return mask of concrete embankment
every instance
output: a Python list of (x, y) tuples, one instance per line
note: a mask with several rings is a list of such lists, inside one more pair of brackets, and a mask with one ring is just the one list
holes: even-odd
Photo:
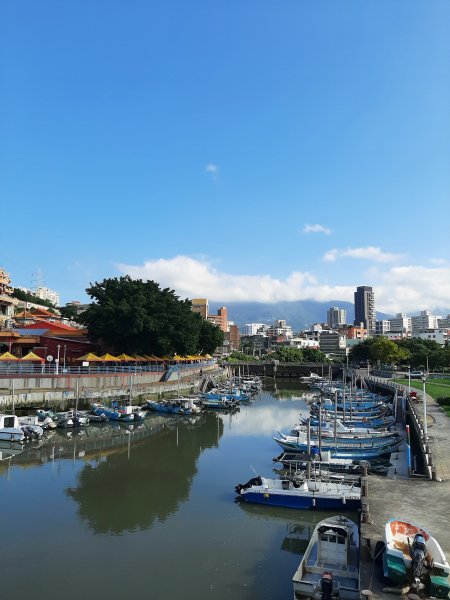
[(160, 394), (172, 391), (185, 390), (197, 386), (201, 375), (213, 375), (218, 372), (216, 366), (212, 365), (207, 367), (187, 369), (171, 373), (168, 381), (163, 381), (164, 374), (159, 372), (115, 373), (93, 374), (36, 375), (27, 377), (3, 377), (0, 381), (0, 406), (2, 411), (15, 407), (39, 406), (44, 404), (59, 406), (78, 398), (89, 400), (97, 400), (126, 395), (134, 399), (147, 394)]
[[(374, 600), (397, 597), (386, 591), (386, 586), (393, 586), (383, 577), (381, 561), (385, 522), (393, 518), (400, 518), (421, 526), (437, 539), (447, 557), (450, 558), (450, 531), (448, 525), (450, 518), (450, 421), (447, 415), (442, 409), (430, 396), (426, 394), (426, 406), (423, 398), (408, 401), (406, 407), (409, 419), (413, 427), (417, 428), (417, 437), (424, 459), (424, 467), (422, 476), (410, 476), (404, 449), (391, 456), (391, 463), (395, 463), (395, 468), (391, 469), (387, 477), (368, 476), (368, 495), (364, 509), (368, 511), (367, 520), (361, 524), (361, 589), (370, 591)], [(424, 411), (427, 419), (427, 436), (424, 432)], [(372, 380), (371, 384), (379, 387), (380, 383)], [(384, 382), (385, 386), (393, 387), (392, 383)]]

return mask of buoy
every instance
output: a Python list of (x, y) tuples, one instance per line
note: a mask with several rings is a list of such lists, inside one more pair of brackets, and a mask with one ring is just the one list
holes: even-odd
[(269, 498), (269, 494), (268, 493), (264, 493), (263, 495), (265, 499), (268, 499)]
[(346, 504), (346, 498), (344, 495), (342, 498), (342, 503), (345, 504)]

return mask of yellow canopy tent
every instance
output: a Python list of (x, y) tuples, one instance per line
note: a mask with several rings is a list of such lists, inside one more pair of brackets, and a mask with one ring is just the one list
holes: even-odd
[(31, 351), (21, 358), (21, 361), (28, 361), (39, 362), (43, 363), (44, 361), (44, 359)]
[(121, 354), (116, 357), (121, 361), (126, 362), (136, 362), (137, 359), (124, 353)]
[(105, 353), (105, 354), (100, 357), (99, 357), (101, 361), (106, 362), (120, 362), (120, 359), (108, 353)]
[(102, 360), (103, 359), (90, 352), (83, 356), (76, 359), (74, 360), (78, 361), (97, 362), (101, 362)]
[(137, 355), (134, 358), (135, 361), (140, 362), (147, 362), (147, 359), (141, 356)]
[(9, 352), (6, 352), (1, 355), (0, 356), (0, 360), (3, 361), (16, 361), (21, 360), (16, 356), (14, 355)]

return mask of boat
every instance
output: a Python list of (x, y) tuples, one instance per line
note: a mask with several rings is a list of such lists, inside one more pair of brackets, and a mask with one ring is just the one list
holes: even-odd
[(312, 372), (310, 372), (309, 376), (302, 376), (299, 378), (301, 383), (324, 383), (325, 379), (321, 376), (316, 373)]
[(195, 403), (194, 399), (185, 397), (181, 397), (170, 400), (147, 400), (147, 409), (162, 413), (170, 414), (189, 415), (201, 413), (201, 407)]
[(110, 420), (117, 420), (130, 422), (135, 421), (142, 420), (143, 417), (141, 412), (136, 410), (130, 405), (124, 406), (120, 406), (117, 402), (113, 402), (111, 407), (108, 407), (102, 404), (94, 403), (91, 406), (92, 414), (100, 416), (105, 415)]
[(55, 414), (54, 421), (58, 427), (63, 428), (72, 428), (83, 427), (88, 425), (90, 421), (90, 415), (76, 410), (68, 410), (68, 411), (57, 413)]
[(309, 445), (307, 441), (301, 441), (297, 436), (287, 436), (280, 433), (280, 438), (272, 437), (278, 443), (284, 451), (295, 452), (318, 452), (329, 451), (331, 458), (347, 458), (370, 461), (376, 458), (388, 456), (393, 452), (397, 450), (403, 441), (402, 437), (390, 442), (384, 442), (369, 440), (365, 441), (357, 440), (352, 444), (336, 441), (335, 444), (332, 438), (328, 441), (322, 440), (311, 440)]
[(370, 462), (366, 461), (338, 458), (332, 458), (330, 451), (323, 451), (320, 455), (307, 453), (283, 452), (272, 460), (282, 464), (286, 469), (304, 471), (310, 463), (314, 468), (323, 468), (334, 473), (338, 473), (346, 475), (361, 475), (363, 471), (363, 465), (366, 464), (368, 468), (368, 473), (375, 474), (386, 475), (388, 470), (388, 463), (385, 462), (378, 464), (374, 461)]
[(12, 414), (0, 414), (0, 440), (3, 440), (11, 442), (22, 442), (25, 440), (26, 436), (20, 424), (17, 416)]
[(239, 484), (234, 488), (239, 498), (246, 502), (275, 506), (299, 509), (346, 510), (358, 510), (361, 505), (361, 489), (352, 484), (324, 481), (320, 479), (305, 479), (301, 482), (288, 479), (272, 479), (256, 476), (244, 484)]
[(239, 404), (236, 400), (232, 399), (228, 399), (224, 397), (218, 398), (201, 398), (200, 402), (202, 407), (205, 408), (224, 410), (236, 409), (239, 408)]
[(309, 599), (319, 599), (360, 600), (360, 580), (359, 557), (360, 540), (357, 524), (343, 516), (332, 516), (321, 521), (315, 527), (307, 548), (293, 577), (294, 600)]
[(391, 519), (385, 525), (384, 533), (385, 551), (383, 555), (384, 576), (390, 579), (400, 586), (409, 585), (413, 588), (419, 590), (425, 588), (430, 596), (437, 598), (448, 598), (450, 590), (450, 567), (440, 545), (434, 537), (422, 527), (400, 519)]

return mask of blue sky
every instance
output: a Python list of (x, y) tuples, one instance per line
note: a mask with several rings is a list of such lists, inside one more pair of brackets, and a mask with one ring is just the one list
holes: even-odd
[(450, 4), (446, 1), (318, 1), (206, 1), (25, 0), (2, 4), (0, 19), (1, 80), (0, 123), (1, 264), (11, 275), (13, 285), (33, 287), (37, 272), (48, 287), (60, 292), (62, 302), (87, 299), (85, 289), (93, 282), (127, 273), (172, 287), (183, 297), (207, 297), (211, 300), (352, 300), (356, 285), (374, 286), (377, 310), (392, 312), (450, 308), (449, 200), (450, 168)]

